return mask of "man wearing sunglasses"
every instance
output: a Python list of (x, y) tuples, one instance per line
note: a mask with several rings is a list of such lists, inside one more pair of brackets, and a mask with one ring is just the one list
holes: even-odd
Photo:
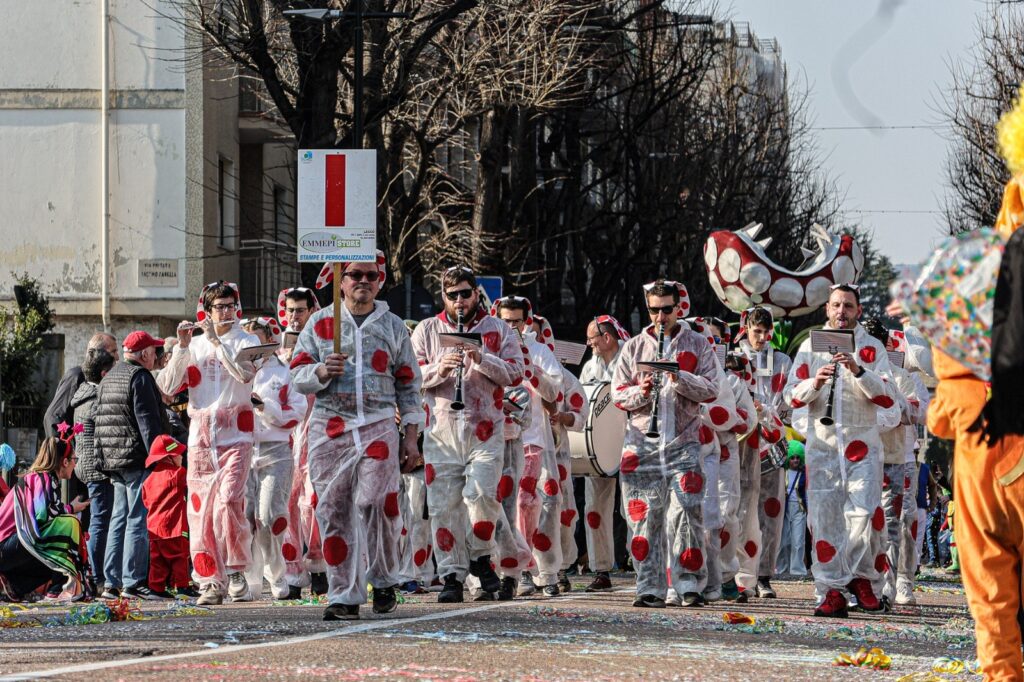
[[(804, 431), (807, 438), (805, 449), (807, 473), (808, 526), (813, 529), (812, 568), (818, 605), (814, 615), (826, 617), (846, 617), (850, 594), (865, 612), (883, 608), (871, 585), (880, 583), (880, 574), (887, 569), (887, 559), (875, 539), (886, 523), (881, 505), (883, 457), (879, 426), (880, 413), (898, 404), (885, 347), (858, 323), (862, 310), (857, 286), (834, 285), (825, 307), (827, 318), (825, 329), (853, 329), (856, 351), (835, 353), (812, 352), (810, 338), (802, 343), (793, 363), (784, 393), (792, 408), (804, 414), (794, 414), (794, 426)], [(820, 422), (833, 387), (833, 424), (825, 425)]]
[[(367, 601), (367, 582), (373, 586), (373, 613), (389, 613), (397, 608), (400, 522), (399, 494), (400, 470), (410, 470), (418, 464), (417, 438), (425, 420), (420, 393), (420, 373), (404, 321), (390, 312), (386, 303), (376, 300), (384, 277), (384, 256), (378, 251), (376, 261), (342, 264), (340, 340), (340, 354), (334, 351), (335, 320), (333, 306), (314, 313), (300, 335), (290, 367), (295, 390), (317, 398), (308, 424), (308, 470), (316, 501), (315, 509), (328, 581), (328, 603), (323, 620), (358, 620), (359, 606)], [(404, 436), (400, 443), (396, 414)]]
[[(411, 339), (423, 374), (423, 383), (430, 424), (424, 442), (425, 476), (438, 574), (445, 580), (439, 603), (463, 602), (463, 585), (468, 573), (479, 578), (483, 592), (498, 593), (502, 584), (489, 562), (495, 550), (494, 531), (503, 511), (496, 495), (503, 465), (503, 395), (505, 387), (522, 382), (524, 361), (518, 337), (505, 323), (488, 315), (480, 306), (476, 278), (471, 269), (461, 266), (447, 269), (441, 276), (444, 312), (419, 324)], [(466, 332), (481, 334), (482, 348), (442, 346), (441, 333), (455, 332), (460, 313)], [(461, 380), (464, 410), (454, 410), (451, 405)]]
[[(250, 601), (252, 597), (244, 573), (251, 561), (251, 527), (245, 515), (245, 496), (254, 443), (255, 418), (251, 397), (256, 369), (252, 362), (235, 360), (239, 350), (259, 344), (259, 339), (243, 330), (238, 323), (242, 315), (237, 285), (220, 281), (205, 285), (196, 310), (197, 325), (184, 320), (178, 327), (178, 343), (169, 362), (158, 378), (160, 389), (170, 396), (188, 388), (190, 417), (187, 481), (189, 493), (188, 515), (193, 577), (200, 587), (199, 605), (221, 605), (225, 594), (233, 601)], [(196, 326), (204, 333), (193, 337)]]
[[(720, 389), (718, 360), (705, 336), (679, 325), (678, 316), (690, 309), (685, 287), (679, 283), (660, 279), (644, 286), (645, 300), (651, 324), (624, 344), (612, 383), (612, 401), (629, 414), (620, 471), (623, 503), (633, 535), (629, 545), (637, 575), (635, 608), (664, 608), (667, 591), (666, 566), (671, 571), (672, 583), (686, 605), (695, 607), (704, 603), (700, 591), (707, 574), (702, 521), (703, 487), (699, 437), (699, 403), (716, 398)], [(673, 370), (660, 372), (656, 381), (654, 372), (638, 364), (653, 361), (671, 361)], [(652, 408), (658, 401), (658, 431), (649, 438), (645, 435), (652, 427)], [(663, 347), (658, 349), (659, 331), (663, 331)]]

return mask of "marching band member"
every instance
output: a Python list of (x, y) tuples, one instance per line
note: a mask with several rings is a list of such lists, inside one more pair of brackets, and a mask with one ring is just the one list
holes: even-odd
[[(246, 497), (248, 518), (254, 526), (252, 562), (247, 571), (247, 579), (255, 599), (260, 596), (263, 577), (268, 579), (274, 599), (288, 598), (290, 590), (285, 577), (286, 566), (283, 554), (284, 532), (288, 524), (288, 502), (293, 476), (293, 459), (289, 443), (293, 429), (298, 425), (305, 411), (306, 401), (294, 392), (288, 368), (276, 354), (263, 361), (256, 374), (253, 385), (254, 403), (257, 421), (256, 438)], [(261, 344), (279, 344), (281, 333), (277, 321), (269, 317), (259, 317), (245, 322), (244, 329), (258, 338)]]
[[(746, 439), (752, 448), (751, 438), (760, 442), (758, 466), (770, 447), (781, 440), (784, 434), (783, 423), (788, 420), (789, 409), (783, 395), (792, 362), (788, 355), (773, 348), (770, 342), (774, 327), (774, 320), (770, 310), (760, 307), (755, 307), (745, 312), (741, 321), (740, 347), (750, 361), (754, 382), (753, 395), (760, 425), (759, 432)], [(774, 468), (760, 475), (757, 510), (758, 522), (758, 553), (753, 557), (745, 550), (746, 559), (741, 563), (750, 573), (740, 569), (740, 581), (756, 577), (756, 595), (761, 598), (776, 598), (776, 593), (769, 582), (775, 571), (775, 564), (780, 546), (784, 513), (785, 473), (783, 468)]]
[[(856, 350), (852, 354), (812, 352), (810, 338), (801, 345), (789, 377), (786, 394), (794, 410), (807, 406), (809, 421), (806, 438), (808, 517), (814, 543), (812, 569), (818, 601), (815, 616), (846, 617), (848, 602), (846, 590), (854, 596), (862, 610), (873, 611), (882, 608), (871, 587), (885, 567), (886, 555), (871, 555), (871, 526), (881, 526), (885, 519), (880, 506), (882, 482), (882, 457), (877, 410), (891, 408), (896, 402), (891, 384), (888, 358), (883, 346), (857, 323), (862, 312), (858, 288), (848, 285), (835, 285), (826, 304), (827, 329), (854, 329)], [(834, 391), (833, 425), (823, 425), (818, 418), (824, 416), (830, 391)]]
[[(538, 334), (534, 329), (535, 321), (529, 299), (516, 296), (507, 296), (494, 302), (492, 311), (522, 336), (526, 386), (531, 395), (531, 425), (523, 431), (524, 454), (523, 472), (518, 493), (517, 519), (521, 533), (532, 550), (543, 591), (548, 596), (559, 595), (558, 574), (562, 567), (560, 532), (561, 491), (556, 460), (554, 438), (544, 402), (554, 402), (562, 389), (562, 369), (547, 343), (552, 343), (549, 325)], [(523, 571), (518, 594), (525, 595), (536, 591), (530, 572)]]
[[(341, 353), (334, 352), (335, 321), (333, 307), (314, 313), (298, 339), (290, 367), (295, 389), (317, 399), (309, 422), (308, 468), (317, 503), (315, 509), (327, 571), (329, 604), (323, 615), (324, 620), (359, 619), (359, 606), (367, 600), (367, 581), (373, 586), (373, 612), (386, 614), (398, 607), (396, 594), (400, 527), (399, 510), (400, 468), (410, 470), (420, 462), (416, 441), (425, 419), (420, 390), (420, 375), (406, 325), (383, 302), (375, 300), (383, 281), (383, 254), (377, 253), (377, 262), (355, 262), (342, 264)], [(395, 422), (396, 410), (403, 433), (401, 445)]]
[[(613, 565), (614, 542), (613, 529), (614, 507), (619, 477), (584, 476), (585, 498), (584, 520), (589, 566), (595, 577), (585, 590), (589, 593), (612, 590), (609, 574)], [(622, 347), (629, 335), (612, 315), (600, 315), (590, 322), (587, 328), (587, 345), (591, 346), (592, 356), (582, 367), (580, 381), (583, 385), (611, 381)]]
[[(245, 512), (245, 495), (252, 462), (255, 416), (250, 398), (256, 370), (252, 362), (235, 360), (239, 350), (259, 344), (259, 339), (242, 330), (238, 324), (242, 316), (237, 284), (215, 281), (203, 288), (197, 307), (198, 326), (185, 320), (178, 325), (178, 344), (158, 380), (161, 390), (170, 396), (188, 388), (190, 419), (187, 477), (189, 496), (188, 515), (193, 578), (200, 586), (199, 605), (222, 604), (225, 588), (232, 601), (247, 601), (252, 598), (244, 573), (251, 560), (252, 533)], [(192, 338), (195, 325), (203, 330), (204, 335)]]
[[(499, 592), (502, 583), (489, 563), (494, 549), (494, 530), (502, 511), (494, 493), (500, 481), (504, 440), (502, 399), (505, 388), (522, 379), (524, 360), (516, 335), (502, 321), (488, 316), (480, 306), (477, 279), (470, 268), (457, 267), (446, 269), (441, 278), (445, 309), (439, 316), (420, 322), (411, 339), (423, 373), (423, 384), (432, 427), (424, 438), (425, 479), (439, 575), (445, 577), (439, 603), (463, 602), (463, 585), (468, 573), (478, 577), (485, 592)], [(467, 332), (482, 334), (483, 347), (464, 350), (442, 346), (441, 333), (456, 332), (461, 317)], [(465, 408), (461, 410), (453, 409), (452, 403), (459, 393)]]
[(560, 493), (560, 541), (562, 557), (561, 570), (558, 571), (558, 586), (562, 592), (571, 592), (571, 585), (566, 572), (578, 558), (578, 552), (575, 539), (575, 531), (578, 520), (578, 513), (571, 474), (572, 461), (568, 431), (582, 432), (589, 415), (589, 407), (581, 384), (577, 378), (563, 366), (562, 373), (563, 390), (557, 395), (554, 403), (547, 404), (556, 448), (556, 460)]
[[(677, 282), (658, 280), (644, 286), (645, 300), (652, 324), (625, 343), (612, 383), (612, 398), (616, 405), (630, 414), (620, 469), (624, 505), (635, 511), (627, 518), (633, 533), (630, 549), (637, 572), (637, 595), (633, 606), (663, 608), (667, 591), (666, 566), (670, 567), (673, 585), (683, 592), (683, 603), (696, 606), (704, 601), (698, 589), (706, 576), (702, 519), (703, 480), (698, 439), (700, 402), (715, 398), (720, 390), (715, 354), (703, 336), (679, 325), (678, 318), (690, 308), (685, 288)], [(677, 370), (656, 374), (638, 365), (642, 361), (667, 360), (676, 364)], [(667, 534), (670, 557), (664, 557)]]

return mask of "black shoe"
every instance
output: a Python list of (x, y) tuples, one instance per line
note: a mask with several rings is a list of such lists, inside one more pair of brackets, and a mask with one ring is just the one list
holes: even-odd
[(493, 601), (497, 600), (496, 599), (496, 593), (480, 591), (472, 600), (476, 602)]
[(686, 607), (700, 607), (705, 605), (706, 601), (701, 593), (694, 592), (685, 592), (682, 597), (682, 605)]
[(199, 598), (199, 592), (192, 586), (182, 588), (177, 588), (175, 591), (176, 595), (180, 596), (184, 596), (190, 598)]
[(163, 598), (158, 596), (146, 585), (144, 584), (140, 584), (135, 586), (123, 589), (122, 596), (130, 598), (136, 598), (144, 600), (159, 600)]
[(394, 611), (397, 607), (398, 603), (396, 595), (396, 586), (381, 588), (373, 588), (373, 612), (377, 614), (385, 614)]
[(512, 577), (506, 577), (501, 579), (501, 587), (496, 594), (497, 599), (500, 601), (505, 601), (512, 600), (516, 594), (517, 584), (517, 580)]
[(566, 593), (571, 592), (572, 588), (571, 583), (568, 578), (567, 571), (563, 570), (558, 572), (557, 584), (561, 592)]
[(766, 576), (758, 578), (757, 583), (755, 588), (757, 597), (764, 599), (773, 599), (777, 598), (777, 594), (770, 584), (770, 577)]
[(612, 584), (608, 572), (598, 572), (591, 583), (587, 587), (585, 591), (591, 593), (608, 591), (612, 590)]
[(653, 595), (638, 595), (632, 605), (639, 608), (665, 608), (666, 606), (664, 599), (658, 597)]
[(105, 587), (103, 591), (100, 595), (100, 599), (111, 600), (120, 598), (121, 594), (119, 589), (115, 587)]
[(318, 596), (327, 594), (329, 588), (326, 573), (311, 573), (311, 594)]
[(289, 591), (286, 599), (293, 600), (301, 600), (301, 587), (289, 585)]
[(500, 589), (501, 585), (500, 579), (490, 565), (490, 556), (486, 555), (470, 561), (469, 568), (469, 573), (479, 579), (481, 584), (481, 589), (485, 592), (495, 593)]
[(557, 583), (552, 585), (545, 585), (542, 589), (543, 594), (548, 597), (555, 597), (559, 596), (560, 592), (559, 585), (558, 587)]
[(152, 594), (159, 599), (172, 600), (176, 599), (175, 595), (166, 590), (162, 590), (158, 591), (153, 591)]
[(323, 621), (350, 620), (359, 620), (359, 605), (331, 604), (326, 607), (323, 616)]
[(464, 601), (463, 592), (463, 584), (457, 579), (455, 573), (445, 576), (444, 581), (444, 586), (438, 597), (438, 603), (461, 603)]

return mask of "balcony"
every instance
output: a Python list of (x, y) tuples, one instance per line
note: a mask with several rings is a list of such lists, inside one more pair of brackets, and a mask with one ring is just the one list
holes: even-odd
[(240, 262), (239, 282), (244, 315), (250, 317), (259, 314), (267, 314), (276, 316), (278, 294), (282, 289), (298, 285), (300, 281), (300, 270), (294, 245), (266, 239), (243, 239), (239, 250)]

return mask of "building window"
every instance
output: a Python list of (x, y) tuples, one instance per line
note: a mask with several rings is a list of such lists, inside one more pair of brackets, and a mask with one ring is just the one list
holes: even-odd
[(235, 221), (235, 178), (233, 161), (220, 156), (218, 163), (218, 179), (217, 183), (218, 199), (218, 245), (225, 249), (234, 249), (236, 228)]

